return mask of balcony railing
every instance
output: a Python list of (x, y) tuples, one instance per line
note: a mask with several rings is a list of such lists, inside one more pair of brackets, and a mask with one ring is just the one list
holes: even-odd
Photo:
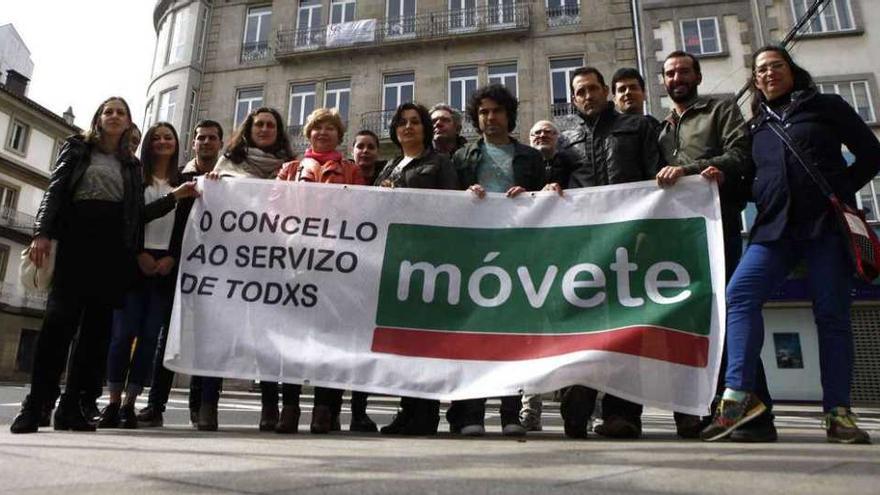
[(242, 45), (240, 61), (243, 62), (251, 62), (269, 58), (270, 50), (268, 41), (261, 41), (259, 42), (255, 42), (245, 43)]
[(22, 286), (4, 282), (0, 284), (0, 303), (6, 306), (36, 310), (45, 310), (48, 292), (33, 292), (25, 291)]
[(33, 233), (33, 229), (35, 217), (31, 215), (6, 207), (0, 208), (0, 226), (14, 230), (23, 234), (30, 235)]
[(375, 133), (381, 138), (389, 138), (389, 132), (388, 128), (391, 120), (396, 110), (387, 110), (385, 111), (380, 111), (366, 112), (361, 114), (361, 130), (369, 130)]
[(550, 112), (553, 121), (560, 131), (572, 129), (578, 126), (581, 120), (576, 108), (572, 103), (565, 102), (563, 103), (555, 103), (550, 105)]
[(276, 56), (292, 55), (297, 53), (318, 50), (381, 45), (402, 41), (440, 39), (456, 36), (527, 30), (530, 24), (528, 3), (522, 2), (505, 5), (485, 5), (470, 9), (449, 10), (406, 16), (397, 16), (380, 19), (365, 19), (343, 23), (327, 25), (309, 29), (283, 29), (276, 31), (277, 42)]
[(580, 5), (568, 5), (570, 6), (552, 7), (548, 7), (546, 10), (547, 20), (548, 26), (553, 27), (558, 26), (580, 24)]

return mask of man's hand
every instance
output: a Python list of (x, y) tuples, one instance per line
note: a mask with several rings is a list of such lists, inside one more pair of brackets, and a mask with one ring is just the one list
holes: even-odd
[(524, 187), (518, 186), (514, 186), (512, 187), (506, 191), (506, 196), (509, 198), (513, 198), (520, 194), (521, 193), (526, 191)]
[(555, 183), (550, 183), (546, 185), (543, 187), (542, 191), (553, 191), (558, 192), (559, 196), (563, 196), (564, 195), (562, 186), (558, 183), (553, 182)]
[(169, 274), (173, 268), (175, 264), (175, 259), (170, 256), (166, 256), (159, 259), (156, 263), (156, 273), (160, 275), (164, 276)]
[(701, 176), (709, 180), (717, 182), (718, 186), (722, 185), (725, 179), (725, 175), (723, 171), (714, 166), (709, 166), (701, 172)]
[(138, 265), (141, 271), (144, 275), (151, 276), (155, 275), (157, 271), (157, 264), (155, 259), (149, 253), (143, 252), (138, 255), (137, 260)]
[(685, 171), (682, 167), (672, 166), (665, 166), (660, 170), (656, 176), (658, 186), (663, 187), (671, 186), (675, 184), (679, 178), (685, 175)]
[(468, 188), (468, 192), (469, 191), (475, 195), (479, 199), (483, 199), (485, 196), (486, 192), (484, 188), (479, 184), (474, 184)]
[(45, 259), (50, 255), (51, 249), (51, 242), (49, 238), (42, 236), (38, 236), (33, 239), (29, 247), (28, 254), (29, 258), (39, 270), (42, 266)]

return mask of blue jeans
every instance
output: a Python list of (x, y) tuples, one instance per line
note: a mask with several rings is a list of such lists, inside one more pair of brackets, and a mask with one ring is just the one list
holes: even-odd
[(843, 239), (836, 233), (827, 233), (816, 239), (799, 241), (781, 240), (765, 243), (753, 243), (747, 249), (727, 289), (727, 340), (728, 362), (726, 374), (726, 386), (736, 390), (753, 391), (755, 386), (756, 365), (763, 345), (764, 335), (762, 308), (773, 292), (783, 284), (787, 276), (802, 258), (807, 263), (807, 279), (812, 297), (814, 317), (818, 331), (821, 379), (823, 388), (823, 408), (826, 412), (835, 407), (849, 405), (854, 352), (850, 321), (852, 267), (845, 250)]
[[(125, 384), (126, 393), (137, 395), (143, 390), (145, 382), (150, 379), (160, 330), (165, 325), (169, 306), (172, 302), (173, 288), (164, 277), (150, 277), (144, 279), (137, 287), (126, 294), (123, 308), (114, 312), (112, 336), (107, 361), (107, 375), (108, 389), (112, 392), (120, 392)], [(137, 341), (133, 354), (131, 348), (135, 337)]]

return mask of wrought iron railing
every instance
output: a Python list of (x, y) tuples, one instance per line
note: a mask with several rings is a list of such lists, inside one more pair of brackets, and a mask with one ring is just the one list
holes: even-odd
[(380, 111), (366, 112), (361, 114), (361, 130), (370, 130), (382, 138), (389, 138), (389, 128), (390, 122), (396, 110), (386, 110), (384, 111)]
[(465, 34), (528, 30), (530, 20), (528, 3), (520, 2), (506, 5), (485, 5), (470, 9), (449, 10), (425, 13), (409, 16), (394, 16), (381, 19), (365, 19), (346, 23), (325, 25), (309, 29), (281, 29), (276, 32), (277, 39), (276, 56), (314, 50), (359, 46), (374, 46), (406, 40), (422, 40), (444, 38)]
[(546, 10), (547, 20), (548, 26), (553, 27), (557, 26), (579, 24), (580, 22), (580, 5), (565, 5), (567, 6), (553, 7), (548, 7)]
[(575, 106), (571, 103), (567, 102), (555, 103), (550, 105), (550, 112), (553, 121), (560, 131), (572, 129), (578, 126), (581, 120)]
[(262, 41), (258, 42), (252, 42), (242, 44), (240, 62), (249, 62), (256, 61), (268, 58), (270, 54), (270, 49), (268, 41)]
[(33, 233), (33, 228), (35, 217), (32, 215), (24, 213), (8, 207), (0, 208), (0, 226), (6, 227), (25, 234), (29, 235)]
[(37, 310), (45, 310), (48, 292), (34, 292), (26, 291), (23, 286), (5, 282), (0, 283), (0, 303), (7, 306)]

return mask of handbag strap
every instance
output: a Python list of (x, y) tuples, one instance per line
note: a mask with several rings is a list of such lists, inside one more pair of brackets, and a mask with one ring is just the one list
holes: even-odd
[(763, 104), (764, 110), (769, 116), (767, 120), (768, 125), (773, 132), (777, 135), (784, 144), (792, 153), (795, 158), (801, 165), (823, 194), (831, 200), (836, 200), (836, 195), (831, 187), (814, 164), (804, 158), (805, 153), (794, 142), (778, 121), (774, 120), (778, 118), (774, 112), (765, 104)]

